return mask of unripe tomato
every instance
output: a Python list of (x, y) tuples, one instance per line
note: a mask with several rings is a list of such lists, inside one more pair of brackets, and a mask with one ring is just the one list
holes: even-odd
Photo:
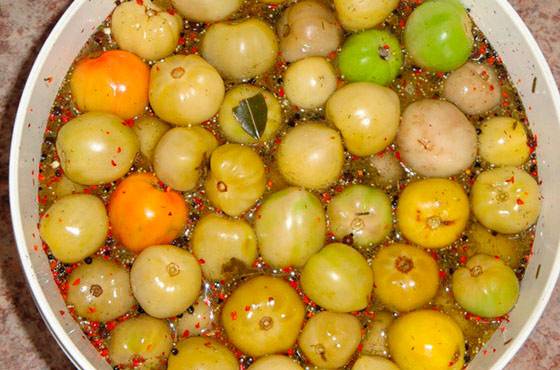
[(485, 160), (497, 166), (520, 166), (529, 159), (530, 151), (528, 144), (528, 139), (526, 131), (522, 123), (514, 118), (508, 117), (493, 117), (482, 124), (480, 128), (482, 133), (479, 135), (480, 151), (480, 156)]
[(465, 348), (464, 338), (460, 328), (448, 315), (432, 310), (420, 310), (405, 315), (396, 320), (389, 329), (388, 337), (391, 356), (401, 370), (458, 370), (463, 369)]
[(126, 1), (117, 6), (112, 15), (111, 24), (111, 29), (113, 37), (121, 49), (132, 52), (144, 59), (153, 60), (164, 58), (173, 53), (178, 43), (180, 33), (183, 28), (182, 18), (177, 14), (172, 14), (165, 9), (161, 9), (151, 1), (142, 2), (134, 1)]
[(68, 286), (67, 304), (74, 306), (77, 315), (92, 321), (100, 321), (104, 322), (116, 319), (129, 311), (136, 303), (131, 287), (130, 280), (130, 274), (126, 269), (112, 261), (97, 257), (94, 257), (90, 264), (83, 264), (77, 267), (68, 277), (69, 288)]
[(471, 201), (474, 215), (482, 224), (488, 228), (504, 234), (514, 234), (527, 229), (537, 221), (541, 207), (541, 197), (538, 184), (535, 179), (526, 172), (514, 167), (507, 166), (486, 171), (478, 176), (471, 190)]
[(134, 174), (123, 180), (114, 191), (109, 202), (109, 218), (113, 234), (118, 241), (128, 249), (134, 252), (139, 252), (145, 248), (153, 245), (169, 243), (180, 235), (186, 226), (188, 210), (185, 201), (180, 193), (165, 190), (160, 188), (159, 181), (153, 174)]
[(99, 55), (88, 56), (78, 61), (71, 77), (70, 84), (73, 99), (79, 109), (84, 112), (91, 111), (98, 111), (112, 113), (126, 119), (139, 115), (143, 112), (148, 103), (149, 68), (139, 57), (127, 51), (119, 50), (104, 51)]
[(199, 56), (194, 54), (188, 55), (181, 55), (177, 54), (169, 57), (153, 66), (150, 74), (149, 97), (150, 103), (155, 113), (162, 119), (173, 124), (181, 126), (196, 125), (212, 118), (218, 111), (223, 100), (225, 92), (224, 83), (217, 70)]
[(111, 336), (108, 343), (109, 354), (113, 365), (120, 365), (124, 368), (138, 368), (133, 364), (140, 358), (142, 359), (141, 364), (137, 367), (144, 370), (153, 369), (162, 369), (165, 365), (168, 356), (172, 348), (173, 342), (172, 333), (168, 323), (166, 321), (157, 319), (146, 315), (140, 315), (140, 316), (129, 319), (121, 323), (111, 332)]
[(167, 370), (239, 370), (239, 365), (237, 360), (233, 353), (226, 347), (214, 339), (206, 337), (193, 337), (180, 341), (177, 345), (177, 354), (169, 357)]
[(384, 357), (378, 356), (361, 356), (355, 363), (351, 370), (401, 370), (393, 362), (388, 359)]
[(519, 294), (519, 282), (514, 272), (502, 261), (492, 256), (481, 254), (470, 258), (465, 267), (461, 267), (454, 272), (452, 279), (452, 285), (454, 297), (460, 305), (468, 311), (479, 316), (491, 318), (505, 315), (511, 310), (517, 301)]
[(302, 267), (310, 257), (323, 247), (325, 238), (326, 227), (325, 212), (319, 199), (313, 194), (302, 189), (291, 187), (273, 194), (265, 200), (256, 215), (255, 226), (257, 237), (259, 241), (259, 250), (264, 260), (273, 267), (280, 268), (291, 266)]
[(392, 313), (385, 311), (380, 311), (375, 313), (374, 318), (369, 322), (364, 340), (362, 342), (363, 347), (361, 353), (364, 355), (378, 356), (389, 357), (387, 338), (388, 329), (395, 319)]
[(271, 354), (285, 352), (295, 344), (304, 319), (305, 309), (296, 291), (285, 280), (268, 276), (259, 276), (240, 285), (227, 300), (223, 308), (221, 318), (226, 333), (230, 341), (238, 348), (245, 353), (255, 357)]
[(264, 163), (258, 154), (250, 148), (236, 144), (227, 144), (217, 148), (212, 154), (210, 164), (210, 174), (205, 183), (205, 188), (208, 199), (216, 206), (231, 216), (237, 216), (251, 208), (263, 194), (266, 186), (265, 171)]
[(138, 138), (140, 146), (140, 151), (145, 158), (151, 163), (152, 163), (156, 146), (163, 135), (172, 128), (168, 124), (153, 116), (144, 116), (135, 121), (133, 128), (133, 130), (136, 134)]
[(207, 22), (209, 23), (219, 21), (228, 17), (232, 14), (236, 12), (243, 2), (243, 0), (171, 0), (174, 7), (189, 21), (202, 22)]
[(405, 237), (416, 244), (426, 248), (442, 248), (452, 243), (459, 238), (466, 226), (469, 216), (469, 205), (468, 198), (463, 188), (456, 182), (445, 179), (427, 179), (414, 182), (408, 185), (401, 194), (397, 210), (397, 219), (399, 227)]
[(139, 142), (132, 129), (123, 125), (121, 119), (113, 114), (98, 112), (88, 112), (73, 119), (63, 126), (58, 133), (56, 144), (57, 154), (59, 155), (62, 168), (67, 176), (73, 181), (85, 185), (95, 185), (108, 183), (116, 180), (125, 175), (129, 170), (139, 149)]
[(351, 234), (355, 245), (363, 247), (383, 241), (393, 229), (392, 211), (390, 199), (382, 190), (372, 187), (364, 185), (350, 185), (341, 193), (334, 197), (328, 206), (328, 213), (330, 224), (330, 228), (337, 239), (341, 240), (347, 235)]
[(192, 250), (196, 257), (205, 261), (201, 266), (204, 276), (210, 280), (218, 280), (226, 278), (223, 268), (234, 260), (250, 267), (258, 255), (257, 248), (257, 239), (253, 230), (247, 222), (241, 219), (233, 219), (215, 214), (208, 214), (199, 220), (192, 234)]
[(394, 244), (380, 249), (372, 264), (374, 280), (374, 293), (379, 300), (391, 309), (399, 311), (410, 311), (421, 307), (428, 303), (437, 293), (439, 283), (438, 266), (435, 260), (426, 252), (419, 248), (403, 244)]
[(254, 362), (249, 368), (251, 370), (304, 370), (294, 359), (281, 355), (270, 355), (261, 358)]
[(359, 345), (361, 338), (361, 325), (358, 319), (352, 314), (323, 311), (312, 317), (306, 324), (298, 340), (298, 343), (306, 357), (311, 363), (322, 368), (331, 369), (336, 369), (344, 366), (350, 359)]
[(414, 10), (407, 22), (404, 34), (405, 46), (415, 63), (421, 67), (437, 71), (451, 71), (463, 65), (468, 59), (471, 53), (474, 42), (472, 31), (472, 23), (466, 11), (458, 1), (439, 0), (426, 2)]
[(349, 31), (356, 31), (371, 28), (383, 22), (386, 17), (398, 6), (399, 2), (398, 0), (335, 0), (334, 3), (340, 20), (344, 28)]
[(349, 312), (361, 310), (367, 306), (373, 287), (373, 273), (365, 258), (353, 248), (341, 243), (333, 243), (325, 247), (309, 259), (303, 269), (300, 282), (305, 294), (320, 306), (335, 312)]

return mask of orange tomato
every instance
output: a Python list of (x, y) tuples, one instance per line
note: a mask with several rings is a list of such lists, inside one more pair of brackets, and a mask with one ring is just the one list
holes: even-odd
[(130, 118), (142, 114), (148, 102), (149, 68), (140, 58), (130, 52), (119, 50), (110, 50), (97, 55), (85, 57), (78, 62), (72, 75), (70, 83), (73, 99), (80, 111), (100, 111), (113, 113), (124, 119)]
[(152, 174), (134, 174), (123, 180), (117, 187), (111, 196), (109, 203), (109, 218), (113, 235), (118, 241), (128, 249), (137, 253), (150, 246), (170, 243), (182, 233), (186, 226), (188, 210), (184, 199), (180, 193), (160, 188), (158, 178)]

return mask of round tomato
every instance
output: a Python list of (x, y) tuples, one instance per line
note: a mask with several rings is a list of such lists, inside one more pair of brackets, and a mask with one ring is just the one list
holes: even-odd
[(140, 58), (129, 52), (121, 50), (110, 50), (83, 58), (77, 64), (70, 80), (70, 85), (73, 99), (78, 108), (82, 111), (99, 111), (113, 113), (124, 119), (130, 118), (141, 114), (147, 105), (148, 101), (149, 68)]
[(119, 184), (112, 195), (109, 204), (109, 217), (114, 237), (128, 249), (134, 252), (138, 252), (153, 245), (167, 244), (179, 236), (186, 226), (188, 210), (184, 199), (180, 193), (161, 188), (158, 179), (152, 174), (136, 174), (128, 177)]

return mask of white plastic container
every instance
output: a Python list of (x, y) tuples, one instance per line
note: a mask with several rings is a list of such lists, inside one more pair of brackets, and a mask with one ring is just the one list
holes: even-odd
[[(551, 72), (538, 46), (525, 25), (506, 0), (463, 0), (475, 21), (502, 57), (526, 107), (532, 128), (539, 138), (538, 155), (544, 201), (532, 257), (522, 284), (519, 302), (510, 315), (510, 322), (503, 325), (504, 329), (498, 330), (487, 345), (486, 355), (481, 353), (470, 364), (469, 369), (501, 369), (509, 362), (534, 328), (550, 297), (560, 271), (560, 192), (560, 121), (560, 97)], [(60, 20), (43, 46), (30, 74), (21, 99), (14, 128), (10, 164), (10, 200), (15, 236), (24, 271), (39, 311), (56, 340), (74, 364), (81, 369), (111, 369), (89, 342), (68, 312), (51, 275), (47, 259), (42, 250), (38, 230), (37, 173), (44, 130), (51, 105), (68, 69), (85, 42), (115, 6), (114, 0), (75, 0)], [(537, 84), (533, 90), (534, 78)]]

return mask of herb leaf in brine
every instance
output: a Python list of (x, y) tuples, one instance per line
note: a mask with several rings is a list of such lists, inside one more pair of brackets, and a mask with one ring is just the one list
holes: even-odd
[(268, 112), (268, 108), (264, 97), (262, 93), (260, 93), (250, 98), (241, 100), (238, 106), (232, 109), (235, 117), (240, 124), (244, 131), (257, 140), (261, 139), (266, 127)]

